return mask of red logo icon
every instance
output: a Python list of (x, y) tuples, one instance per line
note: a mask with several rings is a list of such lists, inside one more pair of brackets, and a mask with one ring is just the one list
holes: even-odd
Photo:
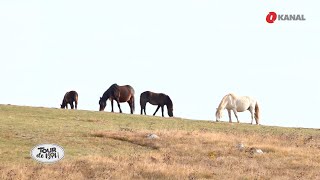
[(274, 22), (277, 18), (277, 14), (274, 12), (269, 12), (269, 13), (266, 17), (266, 21), (269, 23), (274, 23)]

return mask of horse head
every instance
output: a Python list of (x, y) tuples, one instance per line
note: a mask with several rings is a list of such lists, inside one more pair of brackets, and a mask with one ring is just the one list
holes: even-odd
[(67, 104), (63, 102), (64, 103), (60, 104), (61, 109), (64, 109), (67, 105)]
[(217, 108), (216, 109), (216, 121), (218, 122), (222, 117), (222, 110)]
[(173, 117), (173, 108), (172, 107), (167, 109), (168, 111), (168, 113), (169, 117)]
[(105, 101), (100, 97), (99, 103), (100, 107), (99, 106), (99, 111), (103, 111), (105, 109), (106, 105), (106, 101)]

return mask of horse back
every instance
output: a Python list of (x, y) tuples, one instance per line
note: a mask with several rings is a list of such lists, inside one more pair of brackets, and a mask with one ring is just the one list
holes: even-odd
[(114, 93), (117, 95), (115, 96), (119, 96), (119, 101), (122, 102), (126, 102), (130, 100), (132, 98), (134, 98), (134, 94), (135, 92), (132, 86), (128, 85), (123, 85), (125, 86), (119, 86), (118, 88), (118, 92)]
[(66, 93), (64, 100), (67, 102), (71, 102), (75, 101), (78, 102), (78, 93), (75, 91), (70, 91)]
[(254, 98), (247, 96), (239, 96), (236, 100), (236, 108), (238, 112), (242, 112), (248, 110), (251, 106), (251, 108), (255, 108), (254, 107), (256, 103), (256, 100)]
[(153, 105), (165, 105), (166, 103), (166, 101), (167, 95), (162, 93), (157, 93), (149, 91), (144, 91), (146, 92), (141, 93), (140, 98), (140, 103), (143, 103), (148, 102)]

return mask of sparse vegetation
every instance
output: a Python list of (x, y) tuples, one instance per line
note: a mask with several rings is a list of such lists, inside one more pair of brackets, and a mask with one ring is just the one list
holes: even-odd
[[(262, 126), (243, 124), (216, 123), (205, 121), (195, 121), (176, 118), (165, 118), (114, 113), (55, 109), (4, 105), (0, 105), (0, 179), (320, 179), (320, 129), (289, 128)], [(65, 151), (65, 158), (56, 164), (41, 164), (30, 158), (30, 150), (36, 145), (43, 143), (53, 143), (61, 145)], [(146, 135), (150, 133), (158, 134), (159, 139), (147, 139)], [(262, 149), (263, 154), (256, 154), (251, 151), (252, 147)], [(240, 151), (236, 146), (241, 142), (246, 147)]]

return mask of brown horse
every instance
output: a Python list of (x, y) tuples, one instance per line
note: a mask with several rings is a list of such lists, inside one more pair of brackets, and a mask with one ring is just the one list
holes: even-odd
[(131, 114), (133, 114), (135, 108), (134, 99), (134, 94), (135, 92), (133, 88), (129, 85), (120, 86), (116, 84), (113, 84), (105, 91), (102, 97), (100, 97), (99, 104), (100, 106), (99, 111), (103, 111), (105, 108), (107, 104), (106, 102), (108, 98), (111, 102), (112, 112), (114, 112), (113, 107), (113, 100), (115, 100), (117, 102), (120, 113), (122, 113), (119, 102), (120, 103), (126, 102), (129, 104), (130, 108)]
[(61, 106), (61, 108), (65, 108), (65, 106), (68, 110), (68, 104), (70, 104), (72, 110), (74, 107), (73, 102), (75, 102), (75, 109), (77, 109), (78, 99), (78, 93), (75, 91), (70, 91), (66, 93), (63, 99)]
[(165, 94), (161, 93), (155, 93), (150, 91), (146, 91), (142, 93), (141, 93), (140, 97), (141, 115), (142, 115), (144, 111), (145, 116), (146, 114), (146, 103), (148, 102), (153, 105), (158, 105), (157, 109), (156, 110), (153, 115), (154, 117), (155, 115), (161, 106), (162, 116), (163, 118), (164, 116), (164, 105), (168, 106), (167, 107), (168, 114), (171, 118), (173, 115), (173, 104), (169, 96)]

